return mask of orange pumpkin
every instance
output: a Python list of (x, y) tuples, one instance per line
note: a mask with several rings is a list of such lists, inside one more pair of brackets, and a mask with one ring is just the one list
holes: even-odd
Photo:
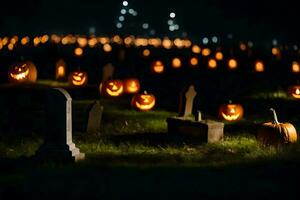
[(75, 72), (71, 72), (69, 76), (69, 83), (74, 86), (78, 87), (82, 87), (86, 85), (88, 81), (88, 76), (86, 72), (82, 71), (73, 71)]
[(36, 82), (37, 78), (37, 71), (36, 67), (32, 62), (28, 61), (27, 62), (23, 62), (15, 64), (11, 66), (10, 67), (8, 71), (8, 77), (10, 82), (19, 83), (32, 82)]
[(156, 99), (154, 95), (152, 94), (148, 94), (145, 90), (144, 93), (134, 95), (131, 102), (132, 106), (136, 108), (141, 111), (147, 111), (153, 109), (155, 105), (156, 101)]
[(300, 99), (300, 85), (295, 85), (291, 87), (290, 90), (290, 94), (293, 98)]
[(220, 106), (219, 111), (219, 116), (223, 119), (227, 121), (235, 121), (240, 120), (243, 116), (243, 107), (239, 104), (234, 104), (230, 102), (228, 103), (230, 104), (224, 104)]
[(134, 78), (131, 78), (123, 80), (124, 88), (124, 93), (132, 94), (137, 93), (139, 92), (140, 88), (140, 83), (138, 79)]
[(274, 122), (268, 122), (261, 125), (258, 129), (258, 131), (256, 137), (258, 141), (262, 142), (262, 144), (267, 145), (277, 145), (291, 143), (295, 143), (297, 140), (297, 133), (295, 127), (290, 123), (281, 123), (279, 122), (277, 117), (276, 112), (273, 108), (269, 109), (273, 112)]
[(101, 95), (105, 96), (109, 96), (114, 97), (121, 96), (123, 93), (124, 89), (123, 82), (120, 80), (108, 80), (103, 83), (101, 83), (99, 88), (100, 92)]
[(157, 73), (160, 74), (164, 72), (164, 66), (162, 62), (158, 60), (158, 61), (153, 62), (151, 66), (151, 70), (153, 73)]
[(229, 69), (231, 69), (232, 70), (237, 68), (238, 66), (237, 60), (233, 58), (232, 58), (228, 60), (228, 65)]

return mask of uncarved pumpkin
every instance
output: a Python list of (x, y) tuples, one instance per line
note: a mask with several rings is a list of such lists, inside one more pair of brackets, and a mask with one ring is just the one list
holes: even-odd
[(279, 122), (277, 117), (276, 112), (273, 108), (269, 109), (273, 112), (274, 122), (268, 122), (261, 125), (258, 129), (257, 135), (256, 136), (258, 141), (262, 142), (262, 144), (267, 145), (278, 145), (290, 143), (295, 143), (297, 140), (297, 133), (295, 127), (290, 123), (281, 123)]
[(35, 82), (36, 82), (37, 78), (37, 71), (36, 67), (32, 62), (28, 61), (24, 62), (22, 62), (15, 64), (11, 66), (10, 67), (8, 71), (8, 77), (10, 82), (18, 83)]

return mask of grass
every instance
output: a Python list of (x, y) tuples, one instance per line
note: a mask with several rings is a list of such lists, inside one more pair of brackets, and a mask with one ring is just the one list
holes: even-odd
[[(101, 135), (88, 135), (80, 131), (74, 133), (73, 139), (77, 147), (87, 155), (85, 161), (72, 165), (57, 163), (38, 164), (29, 159), (43, 142), (41, 135), (35, 134), (28, 136), (1, 136), (0, 141), (0, 199), (19, 199), (25, 196), (30, 199), (57, 199), (57, 192), (63, 198), (81, 199), (83, 195), (88, 198), (105, 199), (123, 199), (139, 197), (145, 199), (181, 199), (191, 195), (201, 195), (202, 199), (219, 198), (255, 199), (275, 197), (283, 197), (287, 199), (294, 199), (297, 194), (297, 185), (300, 176), (298, 168), (300, 163), (300, 144), (283, 146), (278, 148), (272, 147), (262, 147), (256, 140), (247, 120), (243, 121), (239, 124), (231, 123), (232, 127), (226, 129), (224, 141), (219, 143), (211, 144), (199, 143), (196, 139), (167, 133), (166, 117), (177, 115), (175, 113), (159, 110), (148, 112), (140, 112), (129, 109), (129, 99), (125, 98), (120, 101), (101, 99), (101, 103), (105, 106), (102, 120)], [(74, 126), (83, 123), (85, 119), (82, 113), (92, 104), (94, 100), (73, 100)], [(260, 117), (260, 121), (267, 120)], [(295, 124), (298, 129), (300, 124)], [(290, 191), (289, 193), (281, 191)]]

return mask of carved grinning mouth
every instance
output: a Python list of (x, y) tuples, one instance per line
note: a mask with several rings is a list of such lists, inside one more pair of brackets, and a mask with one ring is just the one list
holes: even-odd
[(18, 74), (10, 73), (11, 78), (15, 79), (16, 80), (21, 80), (27, 77), (29, 73), (29, 69), (25, 69), (27, 70)]

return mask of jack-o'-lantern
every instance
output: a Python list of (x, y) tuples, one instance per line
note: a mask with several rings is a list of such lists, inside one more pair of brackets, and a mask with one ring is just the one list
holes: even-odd
[(220, 60), (218, 61), (223, 60), (223, 56), (224, 57), (222, 52), (220, 51), (218, 52), (216, 52), (215, 56), (216, 60)]
[(295, 85), (291, 87), (290, 90), (290, 95), (295, 98), (298, 99), (300, 99), (300, 85)]
[(63, 59), (60, 59), (56, 64), (56, 79), (63, 79), (65, 77), (66, 69), (66, 64)]
[(140, 88), (140, 84), (138, 79), (132, 78), (127, 79), (123, 80), (124, 88), (124, 93), (132, 94), (137, 93), (139, 92)]
[(175, 68), (180, 68), (182, 64), (180, 59), (176, 57), (176, 59), (175, 57), (172, 61), (172, 67)]
[(87, 84), (88, 80), (88, 76), (86, 72), (82, 71), (73, 71), (75, 72), (71, 72), (69, 76), (69, 83), (74, 86), (79, 87), (85, 86)]
[(229, 69), (236, 69), (238, 65), (237, 61), (235, 60), (237, 59), (232, 58), (228, 60), (228, 65)]
[(145, 90), (144, 93), (134, 95), (131, 102), (132, 106), (136, 108), (141, 111), (147, 111), (153, 109), (155, 105), (156, 101), (155, 96), (152, 94), (148, 94)]
[(209, 56), (211, 54), (211, 50), (208, 48), (204, 48), (202, 51), (202, 56)]
[(255, 71), (258, 72), (264, 72), (264, 64), (261, 60), (257, 60), (255, 63)]
[(239, 104), (234, 104), (230, 102), (228, 103), (230, 104), (224, 104), (220, 106), (219, 111), (219, 116), (223, 119), (227, 121), (236, 121), (242, 118), (243, 116), (243, 107)]
[(153, 73), (157, 73), (160, 74), (164, 72), (164, 64), (160, 61), (159, 60), (154, 62), (153, 62), (151, 66), (151, 69)]
[(101, 95), (106, 96), (117, 97), (122, 95), (124, 90), (123, 82), (120, 80), (108, 80), (100, 84), (99, 88), (100, 92)]
[(297, 142), (297, 133), (295, 127), (290, 123), (281, 123), (279, 122), (277, 117), (276, 112), (273, 108), (269, 109), (273, 112), (274, 122), (268, 122), (261, 125), (257, 130), (257, 132), (256, 137), (258, 141), (262, 142), (263, 145), (277, 145), (277, 146), (282, 144), (295, 143)]
[(23, 62), (15, 64), (9, 67), (8, 76), (10, 82), (19, 83), (32, 82), (36, 82), (37, 78), (37, 70), (35, 65), (31, 62), (27, 61), (28, 62)]

